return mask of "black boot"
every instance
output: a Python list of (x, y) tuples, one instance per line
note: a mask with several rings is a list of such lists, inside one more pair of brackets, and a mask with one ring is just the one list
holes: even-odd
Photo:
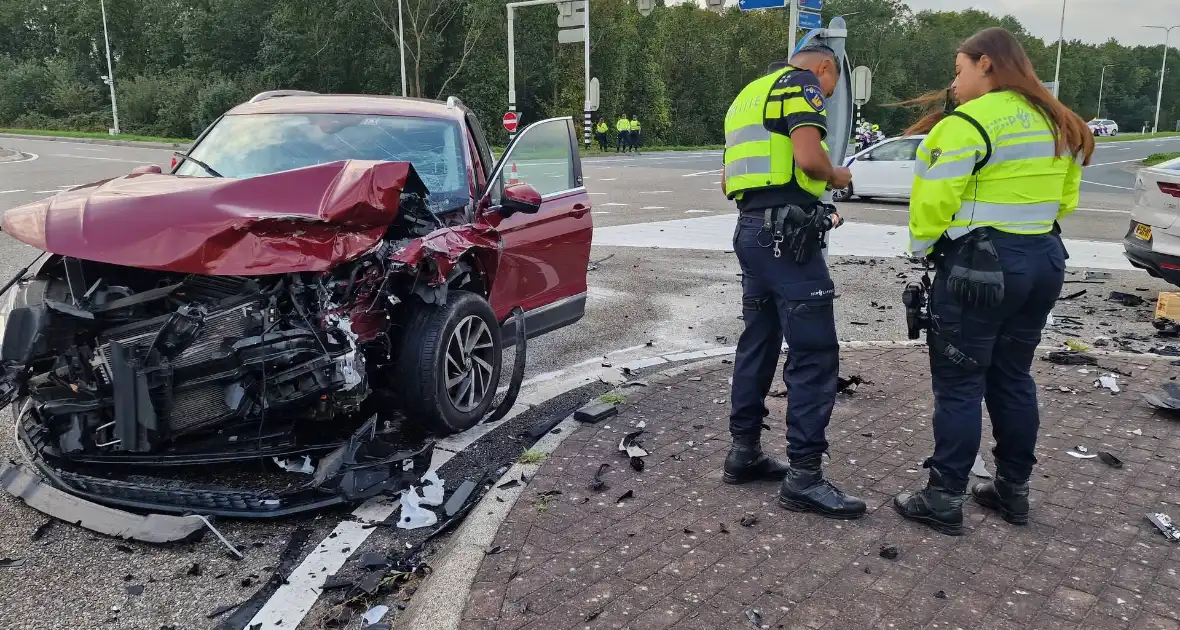
[(864, 501), (856, 497), (845, 494), (824, 478), (822, 470), (822, 455), (819, 454), (791, 461), (790, 469), (781, 486), (779, 494), (779, 505), (788, 510), (800, 512), (814, 512), (826, 518), (845, 520), (860, 518), (866, 511), (867, 507)]
[(966, 497), (963, 493), (951, 491), (946, 487), (940, 472), (934, 468), (930, 468), (928, 486), (917, 493), (902, 492), (895, 497), (893, 504), (896, 511), (904, 518), (925, 524), (943, 534), (957, 536), (965, 534), (962, 507)]
[(732, 445), (724, 464), (724, 470), (723, 481), (728, 484), (739, 484), (759, 480), (780, 480), (787, 474), (787, 467), (775, 459), (763, 453), (760, 443), (760, 435), (750, 435), (746, 436), (734, 436)]
[(1017, 525), (1024, 525), (1028, 523), (1029, 511), (1029, 486), (1027, 482), (1021, 483), (1015, 483), (998, 476), (991, 482), (979, 483), (972, 487), (971, 494), (980, 505), (1000, 512), (1003, 519), (1009, 523)]

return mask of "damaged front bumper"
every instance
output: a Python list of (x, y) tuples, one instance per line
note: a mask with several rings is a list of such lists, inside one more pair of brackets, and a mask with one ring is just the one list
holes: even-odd
[[(23, 454), (44, 482), (67, 493), (99, 504), (132, 510), (166, 514), (190, 514), (236, 518), (276, 518), (364, 500), (380, 494), (401, 492), (417, 481), (427, 470), (433, 454), (434, 442), (430, 441), (416, 448), (407, 449), (377, 432), (377, 419), (375, 415), (362, 425), (349, 440), (321, 458), (311, 480), (291, 489), (277, 492), (244, 488), (209, 487), (141, 476), (120, 478), (110, 474), (100, 476), (82, 467), (67, 466), (45, 459), (18, 422), (18, 444)], [(86, 519), (56, 513), (30, 502), (33, 507), (65, 521), (86, 523)], [(20, 497), (7, 482), (3, 489)]]

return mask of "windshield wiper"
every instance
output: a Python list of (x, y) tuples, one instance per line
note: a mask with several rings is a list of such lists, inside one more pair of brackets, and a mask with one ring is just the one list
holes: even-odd
[(174, 155), (180, 158), (182, 162), (186, 160), (194, 163), (213, 177), (222, 178), (223, 176), (211, 167), (203, 162), (179, 151), (174, 151)]

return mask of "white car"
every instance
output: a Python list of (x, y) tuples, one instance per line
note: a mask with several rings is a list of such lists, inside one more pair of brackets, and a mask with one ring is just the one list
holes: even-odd
[(917, 149), (926, 135), (915, 135), (888, 139), (853, 155), (846, 160), (844, 165), (852, 170), (852, 183), (848, 188), (834, 191), (833, 200), (839, 202), (846, 201), (855, 196), (864, 198), (871, 197), (908, 199), (911, 193)]
[(1129, 230), (1124, 238), (1125, 255), (1133, 266), (1146, 270), (1150, 275), (1161, 278), (1174, 285), (1180, 286), (1180, 158), (1142, 169), (1137, 174), (1134, 192), (1134, 202)]
[(1106, 119), (1095, 119), (1088, 122), (1087, 124), (1093, 133), (1098, 136), (1117, 136), (1119, 132), (1119, 126), (1114, 120)]

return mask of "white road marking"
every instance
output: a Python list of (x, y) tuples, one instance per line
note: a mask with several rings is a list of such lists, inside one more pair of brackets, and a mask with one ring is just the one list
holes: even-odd
[(601, 192), (590, 192), (587, 194), (595, 196), (607, 195), (609, 193)]
[(721, 173), (723, 169), (717, 169), (713, 170), (705, 171), (695, 173), (687, 174), (682, 175), (682, 177), (693, 177), (712, 174)]
[(1141, 162), (1144, 158), (1139, 158), (1135, 159), (1111, 162), (1096, 164), (1092, 164), (1085, 168), (1090, 168), (1122, 164), (1134, 162)]
[(687, 214), (696, 214), (707, 213), (711, 214), (715, 212), (711, 210), (691, 209), (684, 212)]
[(1126, 151), (1133, 150), (1129, 147), (1125, 147), (1127, 148), (1119, 148), (1116, 150), (1121, 151)]
[(648, 206), (640, 208), (640, 210), (661, 210), (666, 209), (666, 207)]
[[(733, 227), (736, 214), (719, 214), (714, 216), (596, 228), (593, 235), (595, 246), (612, 246), (671, 249), (687, 249), (725, 251), (732, 249)], [(905, 226), (849, 222), (831, 234), (829, 255), (843, 255), (889, 257), (902, 254), (908, 246), (908, 235)], [(1125, 257), (1123, 243), (1075, 239), (1064, 239), (1070, 255), (1069, 267), (1120, 270), (1133, 270)]]
[(608, 211), (595, 211), (591, 213), (594, 215), (606, 215), (611, 213)]
[(151, 164), (154, 162), (138, 160), (130, 160), (119, 158), (114, 158), (95, 156), (88, 156), (65, 154), (52, 154), (51, 157), (59, 157), (83, 159), (120, 162), (138, 164)]
[(628, 206), (630, 205), (625, 203), (611, 202), (606, 203), (598, 204), (599, 206), (604, 207), (618, 206), (621, 207)]
[(58, 189), (54, 189), (52, 190), (48, 190), (34, 191), (34, 194), (56, 194), (62, 191)]
[(640, 191), (640, 194), (658, 194), (671, 193), (674, 191), (664, 190), (658, 190), (656, 191)]
[(21, 151), (26, 157), (19, 160), (13, 160), (5, 162), (0, 162), (0, 166), (7, 164), (13, 164), (20, 163), (37, 160), (40, 156), (36, 154), (26, 151)]
[(25, 189), (14, 189), (10, 190), (0, 190), (0, 194), (18, 193), (25, 192)]
[(75, 150), (87, 151), (94, 152), (105, 152), (106, 150), (101, 148), (85, 147), (80, 146), (74, 149)]
[(1133, 190), (1133, 188), (1129, 187), (1120, 186), (1094, 182), (1086, 180), (1082, 180), (1083, 183), (1099, 186), (1119, 189), (1128, 190)]
[(617, 178), (603, 178), (599, 180), (602, 181), (616, 181)]

